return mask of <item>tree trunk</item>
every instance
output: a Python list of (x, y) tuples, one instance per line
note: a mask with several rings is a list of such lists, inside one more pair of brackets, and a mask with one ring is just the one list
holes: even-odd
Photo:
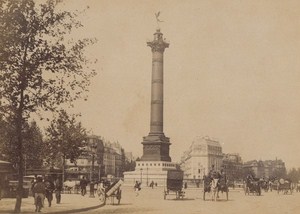
[(16, 126), (17, 146), (17, 152), (16, 152), (18, 159), (18, 171), (19, 169), (18, 176), (18, 184), (16, 196), (16, 201), (14, 213), (20, 213), (21, 211), (21, 207), (23, 191), (23, 169), (24, 165), (23, 160), (23, 146), (22, 131), (24, 119), (23, 117), (24, 109), (24, 93), (26, 86), (26, 67), (27, 49), (29, 42), (29, 40), (26, 46), (23, 57), (23, 68), (21, 73), (20, 74), (20, 78), (21, 82), (20, 87), (20, 100), (18, 108), (16, 112)]
[(21, 207), (23, 191), (23, 158), (22, 131), (22, 126), (23, 120), (22, 113), (23, 112), (19, 111), (17, 117), (16, 125), (17, 143), (17, 152), (16, 152), (18, 159), (18, 183), (16, 197), (16, 201), (14, 213), (20, 213), (21, 211)]
[(62, 173), (62, 183), (66, 182), (65, 181), (65, 155), (63, 155), (63, 160)]

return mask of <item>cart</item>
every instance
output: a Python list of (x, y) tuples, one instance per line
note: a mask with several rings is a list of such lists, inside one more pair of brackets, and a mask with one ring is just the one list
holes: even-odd
[(260, 196), (261, 194), (261, 188), (260, 181), (258, 179), (254, 179), (252, 180), (248, 180), (245, 182), (244, 191), (245, 195), (249, 195), (250, 193)]
[(277, 193), (280, 194), (278, 193), (282, 191), (284, 195), (285, 194), (289, 194), (288, 193), (292, 194), (293, 190), (292, 186), (292, 182), (288, 180), (282, 179), (280, 179), (277, 184)]
[(120, 203), (122, 191), (121, 188), (120, 188), (123, 183), (123, 182), (121, 179), (113, 183), (108, 187), (105, 188), (105, 192), (98, 188), (97, 190), (97, 194), (100, 201), (101, 202), (104, 204), (106, 204), (107, 201), (110, 197), (111, 204), (115, 205), (115, 197), (117, 201), (118, 206)]
[(179, 170), (169, 170), (167, 173), (167, 180), (166, 187), (164, 190), (164, 199), (166, 199), (167, 195), (175, 195), (176, 199), (183, 199), (185, 195), (185, 193), (186, 192), (182, 191), (183, 183), (183, 171)]

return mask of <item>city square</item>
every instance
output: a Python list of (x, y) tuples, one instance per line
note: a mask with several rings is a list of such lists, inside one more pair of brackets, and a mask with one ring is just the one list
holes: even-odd
[[(119, 205), (112, 205), (110, 200), (106, 205), (100, 204), (98, 198), (90, 198), (89, 195), (83, 196), (76, 194), (62, 194), (62, 204), (53, 204), (51, 208), (45, 207), (42, 212), (47, 213), (102, 213), (107, 214), (116, 213), (125, 214), (129, 213), (136, 214), (144, 213), (148, 214), (180, 214), (184, 213), (189, 214), (204, 213), (211, 214), (215, 213), (238, 214), (242, 213), (273, 214), (283, 214), (281, 213), (291, 214), (298, 213), (300, 206), (299, 202), (300, 198), (300, 193), (295, 192), (291, 195), (285, 195), (276, 191), (270, 192), (263, 192), (261, 196), (249, 195), (245, 195), (242, 188), (230, 189), (228, 202), (221, 192), (218, 201), (213, 201), (209, 198), (203, 202), (203, 192), (202, 188), (189, 188), (185, 189), (185, 198), (176, 200), (174, 195), (169, 195), (164, 201), (163, 196), (163, 187), (158, 187), (153, 189), (148, 187), (143, 188), (137, 197), (132, 186), (124, 186), (122, 189), (123, 194)], [(3, 199), (0, 202), (0, 213), (10, 213), (13, 206), (13, 199)], [(32, 197), (23, 200), (23, 213), (32, 213), (34, 208)]]
[(276, 0), (272, 3), (258, 1), (174, 1), (164, 0), (151, 3), (137, 0), (90, 0), (82, 1), (68, 0), (1, 0), (0, 8), (0, 213), (145, 213), (153, 214), (206, 213), (297, 213), (300, 207), (298, 202), (300, 198), (299, 119), (300, 114), (299, 89), (300, 48), (298, 26), (300, 3)]

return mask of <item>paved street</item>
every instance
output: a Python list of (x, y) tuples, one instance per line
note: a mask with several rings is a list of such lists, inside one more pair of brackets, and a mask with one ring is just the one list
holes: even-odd
[[(283, 195), (283, 193), (277, 194), (277, 192), (263, 192), (261, 196), (245, 196), (242, 189), (230, 190), (229, 195), (229, 201), (225, 201), (225, 195), (220, 194), (220, 199), (216, 202), (209, 200), (203, 202), (202, 195), (202, 189), (191, 188), (186, 190), (186, 197), (182, 200), (175, 200), (175, 195), (168, 195), (166, 200), (163, 199), (163, 188), (149, 189), (151, 188), (143, 188), (137, 197), (132, 187), (123, 187), (122, 192), (121, 205), (114, 205), (110, 204), (110, 198), (105, 206), (101, 206), (97, 198), (90, 198), (87, 196), (83, 197), (77, 194), (64, 194), (62, 204), (54, 204), (51, 208), (45, 207), (42, 213), (102, 213), (109, 214), (114, 213), (127, 214), (183, 214), (194, 214), (198, 213), (213, 214), (218, 213), (233, 214), (237, 213), (242, 214), (252, 213), (259, 214), (290, 214), (299, 213), (300, 207), (300, 193), (295, 192), (291, 195)], [(0, 213), (8, 213), (13, 210), (15, 199), (2, 199), (0, 202)], [(33, 209), (33, 197), (23, 199), (22, 209), (23, 213), (32, 213)]]
[[(62, 194), (62, 200), (60, 204), (56, 204), (54, 199), (51, 207), (48, 207), (48, 203), (45, 199), (45, 206), (42, 210), (42, 213), (65, 213), (63, 214), (71, 213), (69, 214), (75, 213), (81, 211), (88, 213), (89, 213), (90, 210), (99, 208), (103, 205), (100, 205), (99, 200), (96, 198), (91, 198), (87, 195), (83, 197), (79, 194)], [(11, 213), (14, 209), (16, 199), (8, 198), (4, 198), (0, 200), (0, 213)], [(35, 207), (33, 203), (34, 201), (33, 197), (28, 197), (30, 198), (24, 198), (22, 201), (22, 213), (34, 213), (34, 211)]]
[(163, 188), (151, 189), (147, 188), (143, 188), (137, 198), (132, 188), (125, 187), (122, 194), (121, 205), (110, 205), (108, 204), (98, 209), (89, 211), (88, 213), (103, 213), (108, 214), (112, 213), (133, 214), (141, 214), (139, 213), (148, 214), (190, 214), (203, 213), (207, 214), (224, 213), (233, 214), (237, 213), (242, 214), (246, 213), (265, 214), (290, 214), (299, 213), (300, 209), (300, 193), (293, 192), (293, 195), (283, 195), (282, 193), (278, 194), (275, 192), (262, 193), (262, 196), (245, 196), (242, 189), (230, 190), (229, 197), (229, 201), (225, 201), (225, 195), (220, 194), (220, 198), (217, 202), (211, 201), (203, 201), (202, 196), (202, 189), (186, 189), (186, 196), (184, 200), (176, 200), (174, 195), (167, 196), (167, 200), (163, 200)]

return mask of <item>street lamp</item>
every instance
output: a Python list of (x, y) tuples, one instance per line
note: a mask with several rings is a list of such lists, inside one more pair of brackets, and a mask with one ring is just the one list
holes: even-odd
[(147, 170), (147, 187), (148, 185), (148, 167), (146, 168)]
[(143, 169), (141, 167), (140, 172), (140, 181), (142, 184), (142, 171)]
[(96, 155), (95, 149), (97, 148), (97, 144), (93, 142), (90, 146), (90, 150), (92, 157), (92, 163), (90, 178), (90, 197), (95, 197), (94, 194), (94, 165), (95, 153)]

